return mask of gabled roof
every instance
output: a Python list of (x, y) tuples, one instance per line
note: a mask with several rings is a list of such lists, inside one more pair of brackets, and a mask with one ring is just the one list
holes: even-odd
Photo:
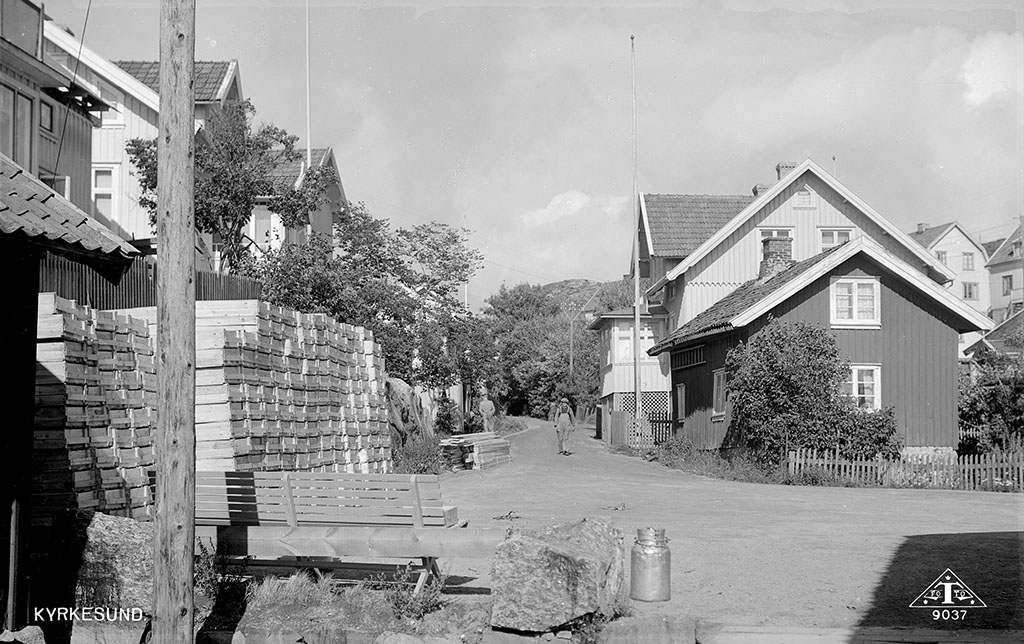
[[(301, 154), (301, 157), (293, 161), (284, 161), (280, 163), (271, 171), (269, 175), (276, 184), (298, 187), (299, 182), (306, 168), (306, 149), (296, 148), (296, 152)], [(314, 148), (311, 155), (313, 165), (319, 167), (331, 163), (333, 155), (332, 148)]]
[(987, 242), (983, 242), (982, 245), (985, 251), (987, 257), (992, 257), (996, 251), (1005, 240), (1005, 238), (999, 238), (999, 239)]
[(998, 325), (981, 339), (965, 349), (965, 353), (969, 354), (979, 351), (984, 347), (998, 352), (1015, 354), (1021, 352), (1021, 347), (1013, 344), (1012, 340), (1019, 340), (1024, 338), (1024, 309), (1014, 314)]
[(910, 237), (926, 248), (929, 248), (940, 239), (957, 224), (955, 221), (949, 223), (940, 225), (909, 233)]
[[(237, 75), (237, 61), (194, 61), (194, 90), (196, 103), (205, 103), (218, 102), (224, 99), (232, 82)], [(116, 65), (145, 85), (154, 92), (159, 92), (159, 61), (113, 61)]]
[[(605, 321), (610, 320), (622, 319), (633, 320), (634, 316), (634, 308), (630, 307), (618, 309), (599, 314), (588, 325), (588, 329), (595, 330), (599, 329)], [(648, 306), (646, 311), (641, 309), (640, 315), (641, 319), (660, 319), (668, 317), (668, 311), (662, 305)]]
[(780, 193), (808, 171), (814, 174), (879, 226), (894, 239), (902, 243), (907, 249), (949, 282), (955, 278), (956, 274), (939, 261), (888, 220), (878, 213), (844, 185), (810, 159), (806, 159), (779, 181), (753, 199), (745, 208), (672, 269), (662, 278), (653, 284), (648, 292), (655, 292), (668, 282), (677, 278), (711, 252), (746, 221), (752, 217)]
[(1005, 239), (991, 256), (986, 266), (992, 266), (1001, 263), (1014, 260), (1021, 261), (1021, 254), (1015, 256), (1011, 254), (1015, 243), (1024, 241), (1024, 224), (1020, 224), (1014, 232)]
[(884, 249), (881, 245), (867, 237), (861, 237), (826, 251), (792, 266), (766, 280), (750, 280), (659, 342), (648, 352), (653, 356), (683, 342), (744, 327), (770, 311), (854, 255), (862, 253), (905, 281), (964, 321), (968, 330), (991, 329), (994, 324), (990, 319), (964, 303), (916, 269)]
[(9, 235), (21, 235), (30, 243), (90, 266), (112, 281), (117, 282), (139, 252), (125, 241), (49, 188), (5, 156), (0, 155), (0, 232)]
[(651, 256), (685, 258), (753, 201), (753, 196), (735, 195), (645, 194), (641, 194), (641, 212), (648, 235), (648, 242)]

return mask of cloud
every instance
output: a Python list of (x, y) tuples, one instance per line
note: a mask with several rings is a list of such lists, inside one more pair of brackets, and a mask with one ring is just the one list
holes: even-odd
[(577, 214), (593, 202), (592, 198), (587, 194), (577, 191), (568, 191), (553, 197), (545, 208), (524, 213), (519, 217), (526, 226), (533, 228), (552, 224), (560, 220)]
[(1013, 94), (1015, 90), (1019, 91), (1024, 73), (1024, 36), (1019, 33), (988, 33), (974, 40), (962, 67), (964, 80), (967, 84), (966, 101), (973, 107), (981, 106), (991, 98), (1007, 93)]

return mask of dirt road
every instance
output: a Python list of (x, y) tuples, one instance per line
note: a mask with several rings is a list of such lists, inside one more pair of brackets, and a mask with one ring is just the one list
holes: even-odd
[[(442, 480), (443, 495), (474, 527), (502, 527), (509, 521), (494, 518), (512, 513), (518, 524), (528, 526), (598, 515), (609, 516), (627, 535), (627, 556), (637, 527), (666, 527), (672, 552), (672, 601), (665, 603), (635, 605), (635, 612), (687, 615), (724, 624), (815, 627), (1024, 628), (1024, 495), (934, 490), (796, 487), (739, 483), (700, 477), (611, 452), (593, 436), (593, 428), (581, 428), (573, 437), (573, 456), (558, 456), (551, 424), (531, 419), (529, 430), (511, 437), (513, 462), (490, 470), (453, 473)], [(966, 623), (933, 622), (930, 610), (907, 607), (948, 567), (989, 606), (968, 612)], [(489, 561), (451, 561), (445, 563), (452, 574), (478, 577), (471, 585), (489, 587)]]

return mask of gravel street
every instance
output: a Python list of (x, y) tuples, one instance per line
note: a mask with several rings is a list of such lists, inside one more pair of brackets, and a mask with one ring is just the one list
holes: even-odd
[[(570, 457), (558, 456), (551, 424), (529, 418), (530, 428), (511, 437), (513, 462), (490, 470), (457, 472), (443, 477), (443, 496), (473, 528), (508, 526), (510, 515), (518, 525), (529, 526), (599, 515), (608, 516), (626, 533), (627, 557), (638, 527), (666, 528), (672, 552), (672, 600), (666, 603), (634, 604), (634, 613), (684, 615), (729, 625), (810, 627), (1024, 628), (1024, 557), (1024, 496), (1017, 494), (899, 489), (795, 487), (741, 483), (700, 477), (609, 451), (587, 426), (576, 431)], [(930, 610), (907, 607), (948, 567), (988, 605), (958, 623), (933, 621)], [(484, 560), (442, 561), (450, 574), (475, 578), (464, 585), (489, 589), (489, 562)]]

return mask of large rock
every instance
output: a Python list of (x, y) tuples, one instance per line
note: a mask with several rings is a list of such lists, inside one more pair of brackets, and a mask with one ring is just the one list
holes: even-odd
[(45, 639), (41, 628), (37, 626), (29, 626), (17, 631), (4, 630), (0, 635), (0, 642), (24, 644), (45, 644)]
[(622, 533), (606, 518), (591, 518), (517, 533), (502, 542), (497, 548), (492, 575), (492, 597), (491, 626), (522, 631), (540, 632), (550, 630), (574, 619), (592, 613), (612, 615), (616, 604), (625, 600), (625, 553)]
[(413, 387), (401, 379), (389, 377), (385, 382), (385, 395), (388, 412), (389, 424), (393, 446), (404, 445), (408, 440), (432, 433), (432, 428), (425, 418), (422, 403), (419, 396)]

